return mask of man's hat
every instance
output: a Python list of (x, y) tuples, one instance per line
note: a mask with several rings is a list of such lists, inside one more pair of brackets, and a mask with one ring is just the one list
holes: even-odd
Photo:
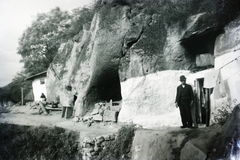
[(186, 79), (187, 78), (183, 75), (180, 76), (180, 81), (185, 81)]

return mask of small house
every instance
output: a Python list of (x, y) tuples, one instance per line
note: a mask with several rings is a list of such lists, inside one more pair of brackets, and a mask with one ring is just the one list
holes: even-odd
[(46, 85), (46, 83), (47, 71), (45, 71), (40, 73), (39, 73), (31, 76), (25, 79), (26, 80), (31, 80), (32, 82), (33, 93), (34, 97), (34, 101), (40, 101), (41, 92), (42, 93), (44, 93), (47, 98)]

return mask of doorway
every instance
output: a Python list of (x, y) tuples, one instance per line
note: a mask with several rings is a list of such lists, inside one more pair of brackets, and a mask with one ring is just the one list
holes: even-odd
[(195, 98), (195, 116), (197, 124), (206, 124), (204, 125), (209, 126), (210, 118), (210, 96), (213, 90), (213, 88), (204, 88), (204, 78), (200, 78), (195, 81), (196, 88), (195, 95), (196, 95)]

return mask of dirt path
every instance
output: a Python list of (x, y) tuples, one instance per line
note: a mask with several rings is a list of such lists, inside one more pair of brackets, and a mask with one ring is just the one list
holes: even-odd
[(0, 123), (6, 123), (22, 125), (34, 126), (38, 126), (42, 125), (50, 127), (54, 127), (55, 126), (64, 128), (69, 130), (78, 131), (82, 134), (90, 136), (94, 136), (107, 134), (116, 133), (121, 126), (123, 124), (109, 123), (100, 123), (94, 122), (89, 128), (85, 123), (81, 122), (74, 122), (73, 119), (69, 119), (61, 118), (61, 111), (53, 111), (52, 110), (51, 115), (38, 115), (38, 110), (36, 109), (32, 109), (31, 110), (29, 106), (13, 106), (15, 107), (7, 108), (11, 111), (8, 113), (0, 113)]

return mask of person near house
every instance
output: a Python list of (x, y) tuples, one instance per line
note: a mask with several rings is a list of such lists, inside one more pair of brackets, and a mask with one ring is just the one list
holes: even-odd
[(46, 102), (46, 97), (43, 92), (40, 97), (41, 101), (39, 103), (40, 108), (39, 109), (39, 113), (40, 115), (43, 111), (44, 115), (48, 115), (48, 113), (46, 109), (47, 101)]
[(71, 86), (67, 86), (65, 91), (65, 95), (62, 106), (62, 113), (61, 117), (63, 118), (66, 117), (64, 118), (68, 118), (72, 117), (74, 104), (74, 96), (72, 92), (72, 88)]
[(191, 86), (192, 85), (186, 84), (186, 77), (183, 75), (181, 75), (180, 78), (181, 86), (180, 84), (177, 88), (177, 92), (176, 97), (175, 104), (178, 109), (179, 106), (181, 119), (183, 126), (182, 124), (181, 128), (187, 128), (185, 127), (192, 128), (192, 123), (191, 108), (192, 104), (193, 106), (194, 97), (193, 90)]
[(42, 100), (40, 101), (46, 101), (46, 95), (45, 97), (44, 93), (41, 93), (40, 99)]

